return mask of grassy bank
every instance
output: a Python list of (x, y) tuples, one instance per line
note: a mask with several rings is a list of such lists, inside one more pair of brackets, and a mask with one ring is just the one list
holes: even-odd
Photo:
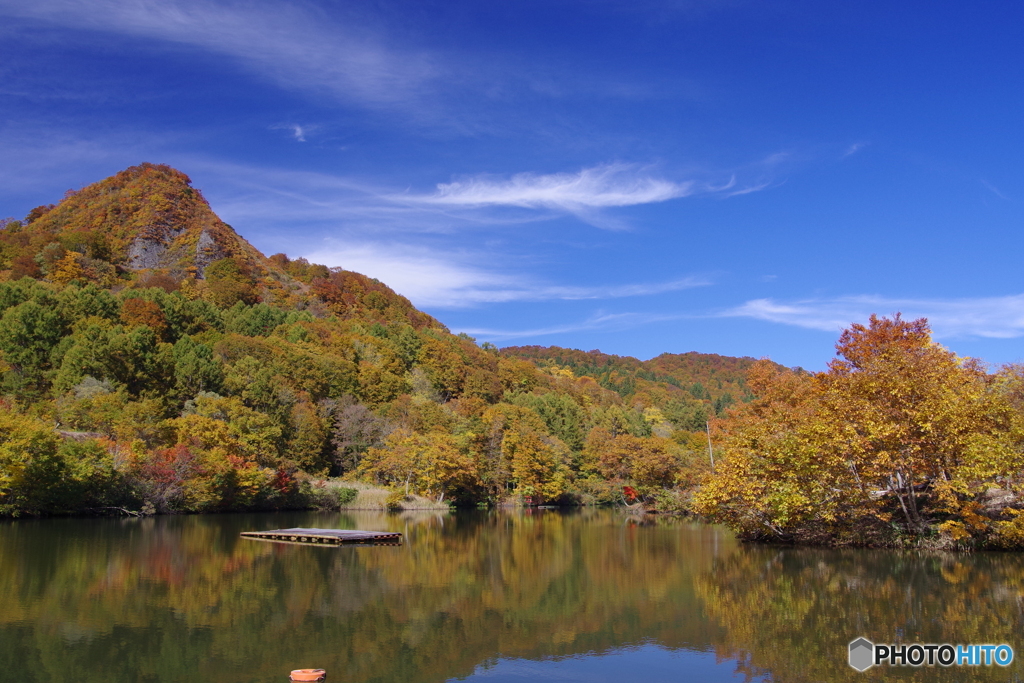
[[(438, 502), (429, 498), (413, 494), (405, 495), (403, 490), (395, 490), (362, 482), (339, 479), (329, 479), (324, 484), (324, 490), (329, 492), (326, 497), (330, 500), (339, 500), (337, 508), (344, 510), (371, 510), (376, 511), (399, 510), (446, 510), (450, 508), (447, 502)], [(356, 494), (344, 493), (344, 489), (354, 490)]]

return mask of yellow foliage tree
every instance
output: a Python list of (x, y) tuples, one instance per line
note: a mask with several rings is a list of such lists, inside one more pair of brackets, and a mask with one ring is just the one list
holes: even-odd
[(55, 263), (50, 275), (50, 279), (57, 283), (64, 284), (83, 277), (85, 272), (80, 262), (82, 255), (73, 251), (67, 251), (63, 257)]
[(473, 459), (461, 452), (450, 435), (440, 432), (416, 433), (406, 429), (399, 429), (388, 436), (381, 448), (370, 448), (364, 457), (357, 472), (361, 476), (373, 477), (377, 482), (392, 486), (404, 486), (407, 494), (409, 490), (429, 496), (437, 496), (442, 503), (446, 496), (463, 489), (477, 485), (479, 481), (476, 466)]
[(565, 493), (568, 481), (568, 470), (566, 462), (568, 458), (568, 449), (556, 438), (519, 425), (505, 433), (502, 443), (502, 451), (506, 460), (510, 465), (512, 480), (515, 484), (517, 493), (535, 498), (535, 502), (557, 499)]

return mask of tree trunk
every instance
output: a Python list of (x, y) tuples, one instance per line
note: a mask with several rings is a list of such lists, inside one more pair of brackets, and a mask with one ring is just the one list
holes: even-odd
[[(908, 525), (908, 527), (913, 528), (913, 522), (904, 499), (902, 490), (902, 486), (898, 484), (896, 479), (890, 474), (890, 488), (896, 495), (899, 501)], [(895, 477), (899, 477), (899, 473), (897, 472)]]
[(908, 495), (910, 504), (910, 508), (915, 521), (915, 531), (920, 531), (923, 527), (923, 523), (917, 504), (913, 481), (913, 470), (909, 469), (909, 475), (906, 480), (905, 485)]

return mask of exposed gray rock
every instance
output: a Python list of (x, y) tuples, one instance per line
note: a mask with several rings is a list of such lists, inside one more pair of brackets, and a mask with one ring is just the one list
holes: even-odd
[(139, 237), (129, 247), (128, 254), (127, 267), (135, 270), (159, 267), (162, 257), (166, 251), (167, 247), (162, 241), (158, 240)]
[[(166, 265), (165, 257), (169, 244), (183, 232), (184, 228), (175, 229), (167, 226), (154, 225), (142, 231), (129, 247), (127, 257), (127, 267), (135, 270), (161, 267)], [(165, 237), (160, 237), (161, 233)]]
[(223, 258), (227, 255), (220, 246), (208, 232), (204, 228), (196, 244), (195, 264), (198, 278), (203, 279), (206, 267), (210, 265), (213, 261)]

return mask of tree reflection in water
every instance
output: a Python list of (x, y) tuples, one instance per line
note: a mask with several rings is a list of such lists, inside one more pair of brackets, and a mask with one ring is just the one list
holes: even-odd
[[(277, 681), (291, 668), (316, 665), (343, 681), (438, 682), (474, 674), (492, 680), (529, 670), (532, 681), (584, 675), (588, 666), (608, 673), (620, 665), (625, 680), (654, 681), (673, 672), (683, 681), (717, 660), (725, 666), (706, 669), (724, 679), (769, 676), (776, 681), (873, 680), (890, 671), (873, 669), (861, 675), (846, 667), (846, 644), (859, 635), (884, 643), (902, 634), (908, 642), (1008, 642), (1017, 649), (1016, 634), (1021, 632), (1024, 559), (1018, 554), (928, 555), (882, 551), (826, 551), (741, 545), (719, 528), (665, 518), (644, 524), (609, 510), (525, 511), (447, 515), (295, 514), (166, 517), (137, 520), (28, 520), (0, 524), (0, 664), (5, 679), (23, 681)], [(294, 526), (396, 530), (407, 534), (402, 547), (325, 548), (265, 543), (238, 538), (240, 531)], [(1008, 680), (1022, 672), (1017, 663), (1008, 668), (903, 671), (922, 680)]]

